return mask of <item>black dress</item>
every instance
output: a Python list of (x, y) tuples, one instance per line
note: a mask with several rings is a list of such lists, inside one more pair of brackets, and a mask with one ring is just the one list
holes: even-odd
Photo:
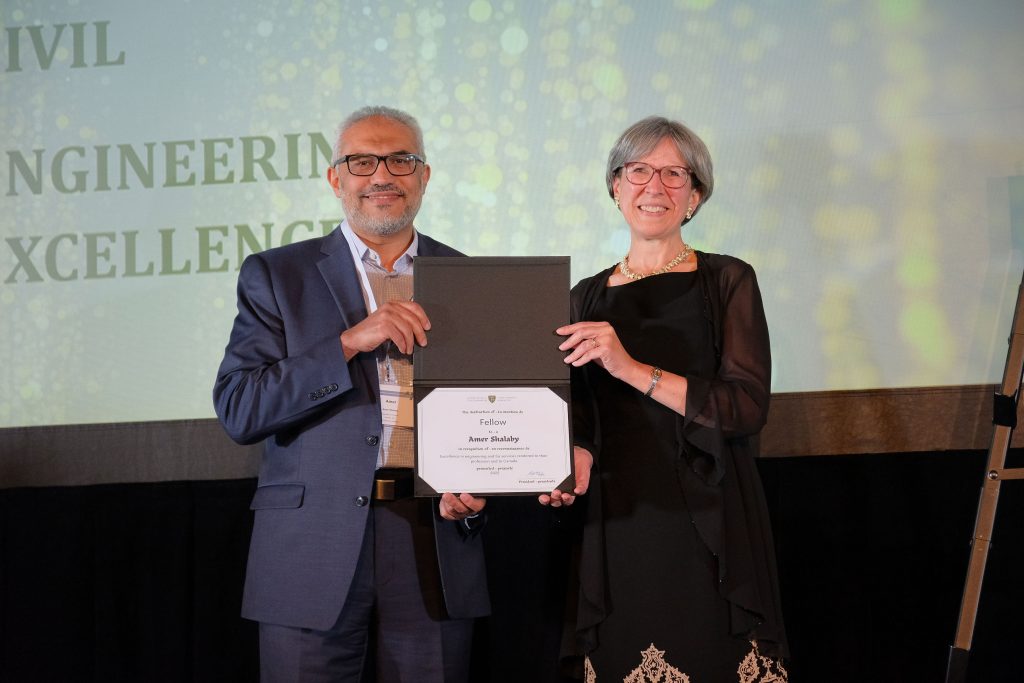
[[(591, 364), (577, 380), (593, 415), (575, 421), (579, 444), (598, 452), (582, 557), (584, 590), (581, 617), (587, 654), (587, 681), (608, 682), (687, 681), (695, 683), (786, 681), (785, 670), (771, 656), (782, 654), (776, 642), (767, 642), (763, 653), (755, 631), (763, 616), (738, 606), (723, 587), (720, 542), (706, 538), (715, 531), (707, 515), (693, 514), (694, 508), (725, 507), (721, 488), (737, 486), (730, 448), (710, 455), (687, 443), (685, 418)], [(720, 338), (702, 272), (664, 274), (615, 287), (593, 287), (584, 319), (610, 322), (627, 352), (635, 359), (692, 379), (694, 392), (702, 393), (700, 377), (714, 381), (721, 365)], [(754, 496), (752, 503), (767, 520), (762, 498)], [(758, 545), (770, 544), (770, 536), (758, 539)]]

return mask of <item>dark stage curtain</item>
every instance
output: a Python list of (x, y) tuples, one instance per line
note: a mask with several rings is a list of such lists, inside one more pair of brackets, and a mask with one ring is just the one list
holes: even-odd
[[(909, 683), (944, 681), (949, 650), (955, 635), (987, 453), (975, 451), (766, 459), (758, 462), (766, 488), (775, 533), (784, 611), (792, 654), (790, 683), (846, 682)], [(1003, 482), (966, 680), (973, 683), (1020, 680), (1017, 651), (1019, 614), (1024, 606), (1024, 583), (1020, 578), (1024, 563), (1024, 482)], [(1007, 466), (1024, 467), (1022, 451), (1011, 451)]]
[[(248, 507), (255, 479), (0, 490), (0, 679), (3, 683), (82, 681), (257, 681), (256, 626), (238, 617), (251, 517)], [(759, 461), (775, 529), (785, 613), (793, 657), (790, 665), (791, 683), (894, 682), (941, 681), (955, 631), (986, 454), (972, 451), (763, 459)], [(562, 683), (557, 661), (571, 539), (566, 529), (529, 499), (494, 498), (485, 532), (494, 615), (480, 624), (474, 654), (475, 682)], [(970, 682), (1017, 680), (1018, 616), (1024, 606), (1023, 483), (1010, 481), (1003, 486), (968, 671)]]
[(9, 683), (81, 681), (112, 682), (255, 681), (258, 677), (256, 628), (239, 617), (242, 583), (251, 519), (248, 507), (256, 480), (239, 480), (0, 490), (0, 680)]

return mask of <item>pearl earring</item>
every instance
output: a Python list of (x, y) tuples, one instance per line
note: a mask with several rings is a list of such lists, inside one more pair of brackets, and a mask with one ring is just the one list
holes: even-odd
[(694, 210), (692, 206), (689, 206), (687, 212), (684, 219), (689, 220), (691, 219), (693, 214), (693, 210)]

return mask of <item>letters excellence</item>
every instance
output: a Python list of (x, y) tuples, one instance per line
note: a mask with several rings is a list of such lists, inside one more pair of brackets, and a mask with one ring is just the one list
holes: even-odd
[[(30, 197), (51, 190), (61, 194), (189, 187), (270, 181), (320, 179), (331, 162), (332, 146), (321, 133), (288, 133), (277, 139), (261, 136), (64, 147), (57, 149), (7, 150), (7, 197)], [(225, 272), (237, 269), (248, 254), (330, 232), (340, 220), (333, 218), (252, 225), (246, 223), (206, 225), (185, 229), (78, 231), (47, 235), (7, 236), (2, 244), (13, 265), (0, 275), (5, 285), (51, 281), (55, 282)]]
[[(12, 257), (12, 266), (0, 281), (6, 285), (52, 281), (56, 282), (228, 272), (238, 269), (246, 256), (275, 246), (330, 233), (341, 218), (312, 220), (297, 220), (280, 227), (270, 222), (256, 227), (246, 224), (199, 226), (191, 230), (168, 228), (143, 232), (135, 230), (116, 232), (63, 233), (52, 236), (5, 237), (2, 248)], [(8, 262), (0, 256), (0, 263)]]

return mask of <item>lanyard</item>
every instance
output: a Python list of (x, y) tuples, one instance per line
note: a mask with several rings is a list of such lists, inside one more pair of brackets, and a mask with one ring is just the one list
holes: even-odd
[[(345, 219), (341, 224), (341, 230), (349, 246), (352, 259), (359, 275), (364, 300), (369, 314), (377, 310), (377, 304), (371, 287), (368, 278), (362, 256), (369, 247), (358, 238)], [(418, 235), (414, 230), (413, 239), (405, 253), (414, 256), (418, 250)]]

